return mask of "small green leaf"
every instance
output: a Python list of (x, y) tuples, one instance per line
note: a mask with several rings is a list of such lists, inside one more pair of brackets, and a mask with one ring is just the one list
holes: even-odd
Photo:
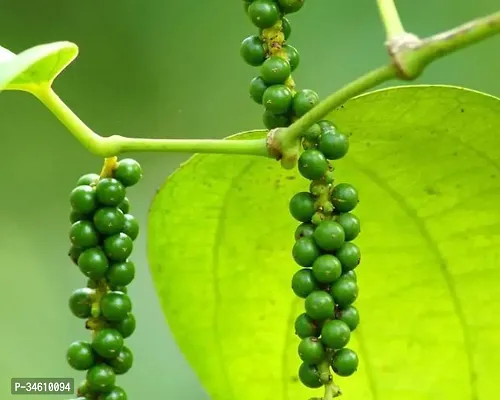
[[(363, 222), (359, 243), (363, 259), (357, 271), (361, 294), (356, 304), (362, 320), (349, 345), (360, 354), (359, 372), (348, 378), (335, 378), (348, 400), (406, 400), (451, 399), (490, 400), (498, 398), (500, 327), (497, 316), (500, 312), (500, 99), (461, 88), (437, 86), (412, 86), (378, 91), (355, 98), (329, 116), (343, 132), (351, 134), (351, 150), (345, 159), (335, 162), (337, 181), (357, 185), (361, 201), (355, 212)], [(151, 205), (148, 252), (150, 267), (164, 313), (182, 351), (214, 400), (302, 400), (321, 395), (321, 391), (306, 389), (296, 380), (299, 361), (293, 321), (303, 310), (303, 301), (293, 296), (290, 286), (291, 277), (298, 268), (291, 256), (294, 229), (298, 225), (288, 213), (288, 201), (294, 193), (308, 189), (308, 182), (295, 171), (282, 170), (276, 161), (255, 157), (219, 155), (196, 155), (169, 178)], [(254, 132), (233, 139), (262, 137), (264, 133)]]
[(33, 47), (18, 54), (17, 55), (0, 46), (0, 91), (5, 90), (21, 90), (31, 92), (36, 91), (38, 87), (45, 86), (50, 86), (54, 80), (76, 57), (78, 53), (78, 47), (74, 44), (70, 42), (54, 42)]

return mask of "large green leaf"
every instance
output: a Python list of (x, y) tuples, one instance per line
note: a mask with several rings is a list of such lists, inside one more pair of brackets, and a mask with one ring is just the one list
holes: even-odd
[(31, 92), (35, 91), (39, 86), (50, 86), (55, 78), (71, 63), (78, 53), (78, 47), (74, 44), (70, 42), (55, 42), (36, 46), (24, 51), (17, 55), (0, 46), (0, 92), (3, 90), (21, 90)]
[[(348, 400), (496, 400), (500, 375), (500, 203), (500, 102), (497, 98), (461, 88), (437, 86), (416, 86), (377, 91), (352, 100), (329, 116), (343, 131), (351, 133), (351, 151), (345, 159), (336, 163), (337, 180), (357, 184), (362, 199), (356, 212), (362, 221), (362, 233), (358, 241), (364, 255), (358, 273), (361, 294), (357, 303), (363, 319), (350, 344), (360, 353), (360, 370), (350, 378), (337, 378)], [(161, 304), (177, 342), (213, 400), (304, 400), (322, 393), (303, 388), (296, 380), (298, 339), (294, 335), (293, 320), (303, 309), (303, 301), (293, 297), (289, 279), (298, 268), (290, 258), (296, 224), (288, 214), (288, 200), (295, 192), (307, 189), (308, 183), (294, 171), (283, 170), (276, 161), (255, 157), (198, 154), (169, 178), (152, 203), (149, 224), (149, 254), (150, 266)], [(234, 139), (261, 137), (263, 132), (253, 132)]]

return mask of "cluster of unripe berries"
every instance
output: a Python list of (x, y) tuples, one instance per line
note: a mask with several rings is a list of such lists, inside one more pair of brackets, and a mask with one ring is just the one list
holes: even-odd
[(298, 51), (287, 42), (291, 32), (290, 22), (284, 15), (296, 12), (302, 8), (304, 0), (248, 0), (244, 2), (247, 14), (254, 25), (260, 29), (260, 34), (246, 37), (241, 44), (240, 53), (244, 60), (251, 66), (260, 67), (260, 74), (251, 80), (249, 90), (251, 98), (257, 103), (265, 107), (263, 118), (264, 125), (269, 129), (287, 126), (313, 108), (319, 102), (319, 98), (315, 91), (307, 89), (297, 91), (290, 74), (298, 67), (300, 59)]
[(71, 243), (69, 254), (71, 259), (88, 279), (87, 287), (77, 289), (70, 295), (69, 308), (76, 317), (86, 320), (86, 328), (93, 331), (91, 341), (78, 340), (69, 345), (66, 355), (69, 365), (77, 371), (87, 371), (86, 378), (78, 387), (78, 399), (97, 400), (127, 400), (127, 395), (123, 389), (115, 384), (117, 375), (123, 374), (129, 370), (133, 363), (133, 353), (124, 343), (124, 339), (132, 335), (135, 330), (136, 322), (132, 310), (132, 304), (127, 292), (127, 287), (135, 277), (135, 265), (129, 258), (133, 249), (133, 243), (139, 232), (138, 221), (129, 213), (130, 205), (126, 195), (126, 188), (137, 184), (143, 175), (139, 162), (131, 159), (123, 159), (117, 163), (108, 177), (101, 177), (96, 174), (87, 174), (80, 177), (70, 195), (71, 212), (70, 217), (71, 226), (69, 235)]
[(335, 184), (333, 178), (333, 168), (329, 160), (336, 160), (341, 158), (348, 152), (349, 144), (347, 136), (338, 132), (329, 121), (321, 121), (307, 130), (303, 143), (304, 150), (298, 161), (298, 168), (301, 175), (311, 181), (309, 192), (296, 193), (289, 202), (290, 214), (301, 223), (295, 231), (295, 242), (292, 253), (295, 261), (302, 268), (293, 275), (291, 286), (297, 296), (304, 299), (305, 312), (298, 317), (295, 322), (296, 335), (301, 339), (298, 349), (298, 353), (302, 361), (298, 374), (301, 382), (308, 387), (316, 388), (328, 382), (332, 376), (324, 377), (318, 370), (318, 365), (326, 363), (339, 376), (349, 376), (358, 369), (358, 357), (354, 351), (346, 347), (350, 340), (351, 332), (355, 330), (359, 322), (359, 312), (353, 304), (358, 295), (357, 279), (354, 270), (360, 262), (360, 251), (357, 245), (352, 242), (360, 233), (360, 221), (352, 212), (358, 203), (358, 192), (352, 185), (345, 183)]

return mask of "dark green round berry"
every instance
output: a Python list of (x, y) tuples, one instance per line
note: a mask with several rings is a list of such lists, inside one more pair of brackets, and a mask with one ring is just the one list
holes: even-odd
[(344, 308), (350, 305), (357, 299), (359, 290), (356, 282), (351, 278), (347, 276), (343, 275), (336, 281), (332, 284), (330, 289), (330, 293), (333, 298), (335, 302), (339, 307)]
[(351, 279), (355, 282), (357, 282), (357, 276), (354, 270), (351, 270), (343, 274), (342, 277), (344, 277), (346, 279)]
[(102, 393), (98, 398), (98, 400), (127, 400), (127, 395), (123, 388), (116, 386), (109, 392), (107, 393)]
[[(92, 392), (86, 379), (85, 379), (81, 381), (77, 389), (77, 395), (79, 396), (83, 396), (92, 395)], [(83, 398), (81, 398), (85, 400), (87, 399)]]
[(294, 259), (297, 264), (303, 267), (311, 267), (313, 263), (320, 254), (320, 251), (314, 241), (311, 237), (302, 237), (296, 241), (294, 245), (292, 250), (292, 254)]
[(253, 100), (258, 104), (262, 104), (263, 100), (263, 97), (264, 93), (268, 87), (264, 81), (260, 76), (257, 76), (252, 79), (250, 83), (249, 90), (250, 95)]
[(261, 67), (261, 72), (260, 74), (265, 83), (269, 85), (281, 84), (284, 83), (291, 73), (291, 67), (290, 63), (286, 60), (278, 56), (271, 56), (265, 60)]
[(296, 241), (302, 237), (312, 237), (313, 233), (314, 233), (315, 227), (313, 224), (309, 223), (301, 223), (296, 229), (294, 235)]
[(344, 322), (340, 320), (332, 320), (325, 322), (321, 330), (321, 339), (324, 344), (328, 347), (332, 349), (339, 349), (345, 346), (349, 341), (351, 332), (348, 325)]
[(277, 5), (274, 1), (270, 0), (254, 0), (249, 6), (247, 13), (250, 18), (252, 22), (256, 27), (263, 29), (272, 27), (280, 18), (280, 11)]
[(99, 236), (93, 224), (89, 221), (78, 221), (71, 225), (69, 236), (71, 243), (75, 246), (84, 249), (95, 246), (99, 243)]
[(331, 199), (333, 204), (336, 210), (342, 213), (345, 213), (353, 210), (357, 205), (359, 201), (358, 197), (358, 193), (356, 189), (352, 185), (345, 183), (340, 183), (333, 188)]
[(96, 247), (95, 248), (85, 249), (81, 254), (78, 259), (78, 266), (82, 273), (90, 279), (97, 280), (103, 277), (106, 273), (108, 269), (109, 265), (108, 259), (103, 251), (100, 248)]
[(305, 0), (278, 0), (279, 5), (282, 11), (287, 14), (293, 13), (298, 11), (303, 7)]
[(336, 314), (336, 318), (346, 323), (349, 327), (351, 331), (354, 331), (359, 324), (360, 320), (359, 312), (358, 312), (357, 308), (351, 305), (337, 311)]
[(94, 391), (105, 392), (109, 392), (114, 388), (116, 380), (116, 376), (112, 368), (105, 364), (98, 364), (89, 369), (87, 372), (86, 378), (89, 384), (89, 388)]
[(72, 210), (70, 213), (69, 219), (71, 224), (72, 224), (81, 220), (89, 220), (89, 214), (85, 214)]
[(77, 179), (76, 186), (95, 185), (100, 178), (101, 177), (97, 174), (93, 173), (83, 174), (78, 180)]
[(83, 186), (78, 186), (71, 191), (70, 196), (70, 203), (73, 210), (80, 213), (84, 214), (88, 214), (93, 212), (97, 208), (96, 192), (92, 186), (86, 185), (81, 185)]
[(135, 266), (133, 262), (129, 260), (124, 261), (116, 263), (110, 265), (107, 272), (106, 276), (108, 284), (112, 287), (125, 286), (129, 285), (133, 280), (135, 276)]
[(335, 127), (332, 122), (331, 122), (327, 120), (322, 120), (318, 122), (319, 127), (320, 125), (321, 131), (322, 133), (331, 132), (335, 132)]
[(306, 363), (302, 363), (299, 368), (298, 375), (299, 379), (303, 385), (309, 388), (318, 388), (323, 385), (320, 379), (320, 376), (316, 366)]
[(107, 206), (116, 207), (120, 205), (125, 197), (126, 191), (124, 186), (121, 182), (116, 179), (112, 178), (103, 178), (97, 183), (96, 188), (96, 196), (98, 201), (102, 204)]
[(319, 328), (315, 321), (309, 317), (306, 313), (301, 313), (296, 319), (294, 325), (295, 330), (295, 334), (302, 339), (306, 337), (314, 336), (318, 336), (320, 332)]
[(115, 170), (113, 174), (114, 178), (121, 182), (125, 187), (130, 187), (138, 183), (142, 178), (142, 169), (139, 163), (133, 159), (127, 158), (119, 161)]
[(357, 354), (352, 350), (347, 348), (343, 348), (334, 354), (331, 364), (333, 370), (336, 374), (340, 376), (345, 377), (349, 376), (356, 372), (359, 364), (359, 360)]
[(345, 156), (349, 149), (349, 141), (347, 136), (337, 132), (333, 131), (322, 134), (319, 140), (318, 145), (318, 149), (324, 154), (327, 159), (332, 160), (336, 160), (341, 158)]
[(305, 133), (304, 135), (304, 139), (314, 143), (318, 141), (321, 134), (321, 129), (318, 123), (311, 125)]
[(308, 337), (301, 340), (298, 347), (298, 352), (300, 359), (306, 363), (311, 364), (319, 364), (325, 357), (325, 350), (323, 345), (319, 339), (315, 337)]
[(288, 61), (290, 65), (291, 71), (292, 72), (297, 68), (300, 62), (300, 56), (296, 48), (288, 44), (282, 45), (282, 49), (285, 53)]
[(345, 242), (335, 253), (336, 257), (338, 258), (342, 266), (342, 271), (347, 272), (354, 269), (359, 265), (360, 261), (361, 255), (359, 247), (355, 244), (351, 242)]
[(69, 307), (71, 311), (76, 317), (84, 319), (90, 317), (91, 313), (91, 308), (92, 304), (95, 294), (95, 290), (88, 288), (79, 288), (74, 291), (70, 296), (69, 301)]
[(116, 375), (125, 374), (133, 365), (133, 355), (131, 351), (127, 346), (123, 346), (117, 357), (112, 359), (107, 362), (113, 369)]
[(298, 271), (294, 274), (292, 278), (291, 285), (293, 291), (298, 297), (305, 298), (312, 292), (319, 289), (317, 282), (313, 276), (312, 272), (309, 268), (305, 268)]
[(100, 305), (100, 309), (103, 316), (110, 321), (119, 321), (125, 319), (132, 308), (132, 304), (130, 298), (125, 294), (121, 292), (116, 291), (112, 291), (107, 293), (101, 298)]
[(331, 296), (327, 292), (323, 291), (315, 291), (310, 293), (305, 300), (305, 308), (306, 314), (310, 317), (315, 320), (322, 320), (333, 316), (334, 310), (334, 302)]
[(320, 151), (314, 149), (310, 149), (304, 151), (300, 156), (298, 162), (298, 168), (301, 175), (307, 179), (316, 180), (322, 178), (328, 169), (328, 162), (324, 156)]
[(94, 365), (95, 361), (95, 357), (90, 343), (83, 341), (75, 341), (70, 344), (67, 350), (66, 357), (68, 363), (73, 369), (81, 371), (86, 370), (90, 368)]
[(128, 198), (126, 196), (123, 201), (120, 203), (118, 207), (124, 214), (128, 214), (130, 210), (130, 203)]
[(315, 280), (321, 283), (332, 283), (340, 277), (342, 273), (342, 266), (339, 260), (334, 256), (329, 254), (325, 254), (318, 257), (314, 262), (312, 266), (312, 273)]
[(284, 35), (284, 39), (287, 40), (290, 36), (292, 31), (290, 23), (288, 19), (284, 17), (282, 19), (282, 31)]
[(125, 224), (125, 218), (123, 212), (119, 208), (113, 207), (104, 207), (97, 210), (93, 218), (93, 222), (95, 227), (98, 232), (104, 235), (111, 235), (119, 233), (123, 228)]
[(289, 209), (291, 216), (300, 222), (310, 222), (312, 217), (316, 210), (315, 204), (315, 200), (312, 194), (308, 192), (299, 192), (292, 197), (289, 203)]
[(80, 248), (72, 245), (69, 250), (68, 253), (68, 255), (72, 261), (75, 265), (78, 265), (78, 259), (83, 250), (83, 249)]
[(266, 110), (263, 115), (263, 122), (266, 128), (269, 129), (274, 129), (280, 127), (285, 127), (289, 125), (290, 123), (289, 117), (285, 115), (281, 115), (275, 114), (267, 110)]
[(246, 63), (252, 66), (260, 66), (265, 61), (266, 57), (266, 48), (264, 43), (259, 36), (253, 35), (244, 39), (241, 44), (240, 49), (240, 54)]
[[(300, 117), (307, 113), (319, 103), (319, 97), (317, 93), (312, 90), (308, 89), (304, 89), (297, 92), (293, 98), (293, 102), (292, 104), (294, 112), (297, 117)], [(321, 148), (318, 149), (322, 152)]]
[(326, 251), (333, 251), (338, 249), (344, 244), (345, 240), (345, 234), (341, 225), (336, 222), (332, 220), (324, 220), (317, 226), (313, 235), (313, 238), (316, 244), (322, 249)]
[(133, 215), (129, 214), (125, 214), (124, 217), (125, 220), (123, 228), (122, 227), (122, 232), (128, 236), (133, 240), (134, 240), (138, 237), (139, 231), (139, 224), (135, 217)]
[(133, 248), (133, 241), (130, 237), (123, 233), (120, 233), (115, 235), (107, 237), (103, 243), (104, 251), (108, 258), (113, 261), (119, 262), (124, 261), (129, 257), (132, 252)]
[(125, 318), (120, 321), (114, 322), (112, 323), (112, 327), (117, 330), (119, 331), (123, 338), (127, 338), (131, 336), (134, 332), (136, 328), (136, 320), (133, 314), (129, 312)]
[(348, 241), (354, 240), (358, 236), (360, 232), (360, 221), (358, 217), (351, 213), (342, 213), (336, 217), (336, 220), (339, 225), (341, 225), (345, 233), (345, 240)]
[(124, 345), (124, 341), (122, 336), (117, 330), (108, 328), (104, 328), (96, 332), (92, 342), (92, 347), (96, 353), (105, 358), (113, 358), (117, 356)]
[(276, 85), (273, 85), (267, 88), (264, 94), (262, 99), (262, 103), (267, 110), (275, 114), (283, 114), (287, 113), (291, 106), (293, 96), (291, 90), (287, 86), (280, 84)]

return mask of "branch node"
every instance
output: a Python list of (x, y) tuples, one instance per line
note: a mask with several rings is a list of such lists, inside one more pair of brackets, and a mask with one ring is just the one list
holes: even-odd
[(385, 44), (392, 61), (392, 63), (396, 69), (398, 78), (402, 80), (415, 80), (421, 73), (423, 69), (409, 68), (405, 61), (405, 54), (406, 54), (416, 49), (421, 45), (422, 41), (418, 36), (412, 33), (405, 32), (388, 40)]

